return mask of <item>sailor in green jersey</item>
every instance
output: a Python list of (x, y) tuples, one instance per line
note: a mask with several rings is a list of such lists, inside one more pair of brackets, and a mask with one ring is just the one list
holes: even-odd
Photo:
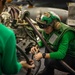
[[(0, 75), (5, 74), (14, 74), (19, 72), (22, 67), (27, 68), (33, 68), (34, 66), (34, 64), (30, 65), (27, 64), (26, 61), (24, 61), (18, 62), (16, 52), (16, 42), (15, 38), (16, 40), (14, 33), (11, 29), (8, 28), (4, 25), (0, 23)], [(0, 15), (2, 11), (5, 4), (6, 0), (0, 0)]]
[[(48, 68), (44, 71), (43, 72), (38, 74), (39, 75), (54, 75), (54, 70), (55, 68), (61, 70), (66, 71), (68, 70), (64, 70), (66, 69), (58, 62), (57, 61), (62, 59), (63, 60), (74, 69), (75, 69), (75, 48), (74, 44), (75, 40), (75, 33), (73, 29), (67, 25), (61, 22), (59, 18), (53, 15), (49, 12), (45, 12), (43, 16), (41, 18), (37, 18), (36, 20), (39, 26), (39, 27), (43, 29), (42, 36), (43, 34), (43, 37), (47, 43), (51, 48), (53, 51), (54, 52), (48, 53), (46, 47), (45, 49), (45, 53), (38, 52), (40, 53), (35, 54), (35, 56), (34, 56), (36, 60), (40, 60), (41, 58), (45, 58), (45, 66), (49, 65), (48, 66)], [(31, 50), (32, 54), (33, 53), (36, 51), (38, 51), (37, 47), (32, 47)], [(42, 41), (39, 41), (38, 44), (40, 47), (43, 47), (44, 45)]]

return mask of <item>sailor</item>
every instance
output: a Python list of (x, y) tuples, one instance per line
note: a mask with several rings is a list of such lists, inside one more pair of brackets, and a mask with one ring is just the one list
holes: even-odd
[[(54, 69), (58, 69), (64, 71), (68, 71), (57, 61), (60, 60), (64, 60), (68, 65), (74, 69), (75, 69), (75, 45), (74, 47), (75, 39), (75, 30), (67, 25), (61, 22), (60, 18), (58, 18), (58, 17), (54, 15), (49, 12), (45, 12), (45, 13), (37, 18), (36, 19), (37, 23), (39, 26), (39, 27), (43, 29), (42, 33), (43, 37), (52, 50), (52, 52), (48, 52), (47, 48), (45, 46), (45, 53), (42, 53), (40, 52), (34, 55), (34, 58), (37, 60), (41, 60), (39, 59), (44, 58), (45, 60), (45, 66), (47, 66), (47, 68), (43, 71), (37, 74), (40, 75), (54, 75)], [(35, 46), (31, 48), (31, 53), (34, 53), (35, 51), (38, 52), (38, 50), (36, 46)], [(43, 47), (44, 45), (41, 39), (38, 43), (39, 47)], [(71, 73), (70, 75), (72, 75)]]
[[(34, 66), (34, 64), (29, 65), (29, 63), (28, 65), (26, 61), (22, 61), (18, 62), (16, 51), (16, 40), (14, 32), (13, 33), (12, 29), (7, 28), (4, 24), (0, 23), (0, 75), (5, 74), (14, 74), (18, 73), (21, 69), (22, 67), (25, 68), (33, 68)], [(4, 7), (6, 0), (0, 0), (0, 15)]]

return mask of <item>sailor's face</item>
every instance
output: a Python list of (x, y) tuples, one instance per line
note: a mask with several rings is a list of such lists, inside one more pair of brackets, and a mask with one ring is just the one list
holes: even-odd
[(49, 26), (45, 28), (44, 29), (44, 30), (46, 34), (50, 34), (53, 30), (54, 29), (50, 26)]

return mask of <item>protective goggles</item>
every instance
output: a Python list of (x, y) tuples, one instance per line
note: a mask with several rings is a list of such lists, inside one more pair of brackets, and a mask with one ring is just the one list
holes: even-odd
[(46, 28), (51, 25), (44, 24), (37, 22), (38, 26), (41, 28)]

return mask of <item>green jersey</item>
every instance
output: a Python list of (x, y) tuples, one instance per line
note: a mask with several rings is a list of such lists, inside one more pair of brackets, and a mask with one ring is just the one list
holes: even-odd
[[(48, 45), (50, 45), (50, 48), (51, 46), (54, 51), (50, 53), (50, 58), (55, 59), (63, 59), (67, 54), (71, 56), (75, 57), (75, 49), (73, 45), (74, 43), (73, 42), (75, 38), (75, 31), (69, 29), (69, 26), (68, 26), (64, 24), (62, 22), (59, 30), (55, 30), (51, 33), (49, 34), (45, 34), (47, 33), (43, 32), (43, 36)], [(43, 46), (43, 42), (41, 41), (37, 44), (39, 44), (39, 46)], [(73, 44), (72, 45), (72, 43), (73, 43)], [(73, 48), (74, 48), (74, 49), (73, 50)]]
[(0, 24), (0, 75), (3, 73), (7, 74), (11, 74), (18, 73), (22, 67), (22, 65), (18, 62), (16, 52), (16, 40), (14, 39), (16, 39), (13, 31), (2, 24)]

